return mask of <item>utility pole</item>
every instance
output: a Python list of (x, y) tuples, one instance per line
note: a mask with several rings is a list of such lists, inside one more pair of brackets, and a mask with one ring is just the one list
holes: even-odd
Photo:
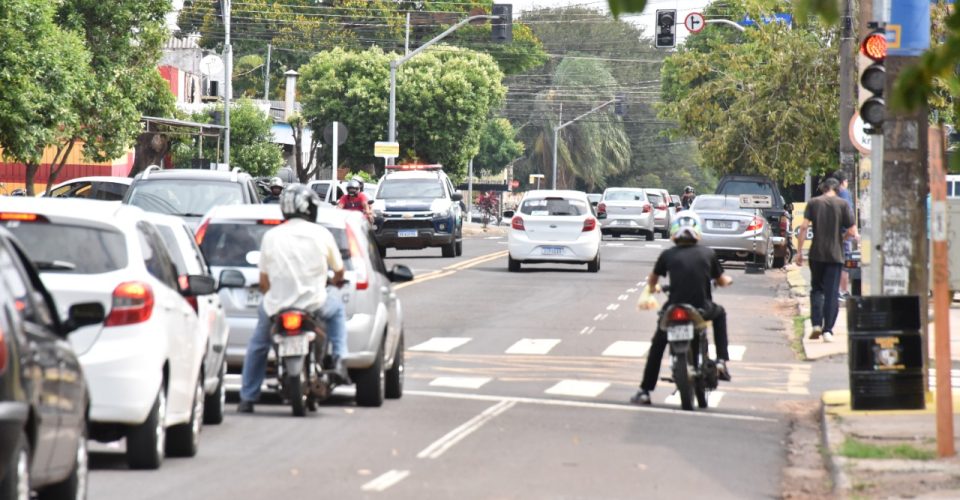
[(271, 60), (272, 44), (268, 44), (268, 50), (266, 60), (266, 65), (264, 73), (264, 99), (268, 101), (270, 100), (269, 96), (270, 78), (270, 70)]
[(609, 105), (620, 101), (620, 97), (615, 97), (574, 118), (568, 122), (562, 123), (554, 128), (552, 170), (552, 189), (557, 189), (557, 163), (559, 134), (560, 130), (589, 115)]
[[(849, 126), (854, 114), (855, 94), (856, 84), (854, 80), (854, 73), (856, 68), (854, 48), (857, 44), (854, 29), (854, 19), (852, 7), (852, 0), (843, 0), (843, 14), (841, 18), (840, 61), (840, 98), (839, 121), (840, 147), (839, 161), (840, 167), (851, 182), (850, 189), (852, 193), (857, 193), (857, 171), (855, 159), (856, 152), (849, 134)], [(856, 216), (857, 201), (854, 195), (854, 215)]]
[(224, 56), (225, 63), (224, 88), (224, 123), (225, 127), (224, 134), (224, 162), (230, 169), (230, 140), (231, 136), (230, 123), (230, 110), (232, 95), (232, 78), (233, 60), (232, 49), (230, 37), (231, 17), (231, 0), (222, 0), (223, 16), (223, 20), (225, 29)]

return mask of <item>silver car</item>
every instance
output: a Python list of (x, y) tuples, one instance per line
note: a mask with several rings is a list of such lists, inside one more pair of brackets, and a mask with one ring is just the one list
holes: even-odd
[(666, 190), (660, 189), (644, 189), (653, 208), (654, 214), (654, 222), (655, 230), (661, 234), (664, 239), (668, 239), (672, 220), (670, 206), (673, 202), (670, 198)]
[(739, 197), (716, 195), (699, 195), (690, 208), (700, 216), (703, 237), (700, 243), (713, 249), (721, 260), (753, 261), (761, 264), (767, 269), (772, 268), (774, 258), (771, 227), (761, 214), (755, 210), (741, 208)]
[[(384, 397), (399, 398), (402, 393), (404, 368), (404, 345), (402, 307), (391, 285), (391, 280), (399, 281), (410, 275), (410, 270), (399, 265), (388, 271), (380, 256), (368, 224), (360, 213), (332, 208), (321, 208), (317, 221), (330, 231), (338, 243), (346, 269), (345, 277), (348, 282), (340, 291), (346, 310), (349, 354), (345, 361), (352, 378), (357, 385), (357, 402), (364, 406), (380, 406)], [(243, 275), (244, 286), (220, 289), (220, 293), (230, 326), (230, 336), (226, 357), (230, 372), (238, 373), (242, 367), (247, 345), (257, 322), (257, 311), (261, 298), (259, 290), (258, 250), (264, 233), (283, 220), (278, 204), (223, 206), (215, 208), (208, 213), (197, 232), (197, 237), (216, 277), (222, 276), (225, 271), (237, 271)]]
[(597, 216), (601, 224), (602, 234), (610, 234), (617, 238), (623, 233), (634, 234), (645, 234), (647, 242), (654, 240), (655, 232), (653, 207), (644, 189), (615, 187), (606, 189), (596, 208)]

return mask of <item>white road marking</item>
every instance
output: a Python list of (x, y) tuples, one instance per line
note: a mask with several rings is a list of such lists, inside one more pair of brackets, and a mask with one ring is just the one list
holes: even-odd
[(651, 342), (647, 341), (616, 341), (600, 354), (604, 356), (631, 357), (644, 357), (651, 347)]
[(437, 352), (448, 352), (469, 342), (472, 338), (450, 337), (433, 337), (427, 341), (409, 348), (407, 350), (414, 351)]
[(417, 454), (417, 458), (423, 458), (436, 459), (457, 443), (465, 438), (477, 430), (489, 421), (513, 407), (517, 402), (502, 400), (451, 431), (439, 439)]
[(608, 316), (608, 314), (606, 313), (600, 313), (602, 314), (598, 314), (594, 319), (594, 321), (601, 321), (605, 320)]
[(580, 335), (583, 335), (591, 328), (587, 326), (588, 327), (584, 327), (580, 332)]
[(636, 286), (639, 287), (645, 286), (646, 284), (645, 280), (640, 282), (638, 282)]
[(618, 300), (622, 301), (627, 299), (628, 297), (629, 299), (629, 295), (625, 294), (623, 294), (618, 297)]
[(391, 470), (363, 485), (361, 488), (364, 491), (382, 492), (406, 478), (411, 472), (407, 470)]
[(634, 293), (638, 291), (638, 288), (630, 288), (625, 291), (628, 293)]
[(547, 394), (582, 397), (595, 397), (607, 389), (612, 384), (605, 382), (601, 382), (577, 380), (563, 380), (543, 392)]
[(560, 339), (535, 339), (523, 338), (505, 351), (506, 354), (546, 354), (554, 347), (560, 343)]
[(501, 244), (506, 245), (510, 243), (506, 241), (505, 241), (498, 241), (498, 244)]
[(496, 240), (501, 239), (504, 237), (502, 236), (490, 236), (483, 238), (486, 240)]
[(626, 245), (623, 243), (608, 243), (603, 246), (614, 247), (621, 247)]
[(662, 246), (657, 244), (645, 244), (644, 247), (649, 248), (662, 248)]
[(582, 331), (581, 329), (580, 335), (591, 335), (596, 329), (595, 325), (590, 327), (585, 327)]
[(444, 387), (471, 389), (477, 389), (481, 387), (492, 380), (490, 377), (438, 377), (430, 382), (429, 386)]
[[(716, 408), (719, 404), (725, 393), (721, 391), (714, 391), (709, 393), (707, 397), (708, 401), (708, 408)], [(681, 404), (681, 399), (678, 391), (675, 391), (664, 400), (664, 404), (680, 406)]]
[[(746, 345), (728, 345), (728, 353), (731, 361), (742, 361), (746, 350)], [(716, 359), (716, 354), (715, 345), (710, 344), (708, 349), (709, 355), (712, 359)]]
[(610, 311), (614, 311), (618, 309), (620, 305), (615, 303), (607, 306), (607, 310)]
[(569, 407), (579, 408), (636, 412), (664, 413), (695, 418), (712, 418), (729, 420), (776, 423), (777, 419), (756, 416), (728, 413), (691, 412), (670, 408), (631, 405), (627, 404), (600, 403), (584, 401), (504, 396), (415, 390), (404, 390), (405, 395), (414, 396), (481, 401), (507, 401), (544, 406)]

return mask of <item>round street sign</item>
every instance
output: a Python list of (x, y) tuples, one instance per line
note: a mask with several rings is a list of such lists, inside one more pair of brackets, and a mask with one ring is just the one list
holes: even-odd
[[(347, 139), (348, 132), (346, 126), (341, 122), (335, 122), (338, 126), (338, 135), (337, 137), (338, 145), (344, 144)], [(327, 144), (332, 145), (333, 139), (333, 123), (331, 123), (324, 127), (323, 134), (324, 140)]]
[(848, 130), (850, 139), (856, 149), (863, 154), (869, 154), (871, 150), (872, 137), (868, 134), (864, 132), (865, 123), (856, 111), (851, 119)]
[(698, 33), (704, 28), (705, 24), (705, 19), (702, 13), (698, 12), (690, 12), (686, 17), (684, 21), (684, 26), (692, 33)]

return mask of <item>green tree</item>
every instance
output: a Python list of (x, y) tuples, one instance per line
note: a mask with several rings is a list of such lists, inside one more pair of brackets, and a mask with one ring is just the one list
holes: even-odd
[(777, 24), (763, 25), (740, 34), (741, 41), (732, 43), (719, 38), (680, 49), (664, 63), (662, 78), (664, 104), (660, 116), (678, 123), (676, 137), (696, 137), (705, 165), (717, 173), (756, 173), (789, 183), (800, 183), (808, 169), (819, 172), (835, 166), (838, 148), (838, 54), (833, 33), (817, 22), (788, 27)]
[(498, 172), (522, 155), (524, 148), (524, 144), (516, 139), (517, 133), (508, 119), (496, 118), (487, 121), (484, 125), (481, 135), (479, 151), (474, 160), (474, 171), (486, 170), (492, 172)]

